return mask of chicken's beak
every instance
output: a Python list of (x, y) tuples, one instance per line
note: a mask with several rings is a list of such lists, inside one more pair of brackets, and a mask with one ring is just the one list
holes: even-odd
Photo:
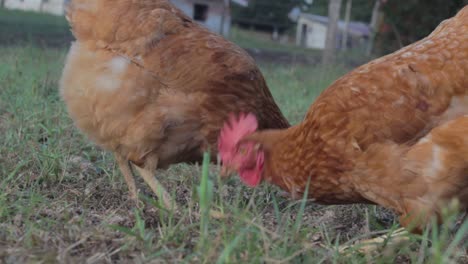
[(230, 166), (226, 165), (224, 165), (221, 167), (221, 171), (220, 174), (221, 178), (228, 178), (230, 177), (236, 173), (236, 170)]

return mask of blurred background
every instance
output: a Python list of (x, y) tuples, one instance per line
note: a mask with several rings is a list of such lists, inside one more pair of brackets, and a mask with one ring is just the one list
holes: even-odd
[[(312, 63), (323, 61), (329, 63), (344, 53), (348, 55), (351, 64), (361, 64), (371, 55), (378, 56), (389, 53), (418, 40), (430, 33), (441, 21), (452, 16), (462, 7), (467, 4), (468, 0), (409, 0), (405, 1), (385, 0), (285, 0), (278, 1), (261, 0), (170, 0), (177, 6), (194, 19), (211, 30), (227, 37), (249, 51), (255, 58), (261, 61)], [(21, 43), (25, 41), (36, 45), (57, 47), (67, 45), (72, 38), (66, 22), (63, 18), (64, 9), (70, 0), (1, 0), (0, 27), (0, 43), (9, 45)], [(19, 12), (13, 10), (21, 10), (30, 12)]]

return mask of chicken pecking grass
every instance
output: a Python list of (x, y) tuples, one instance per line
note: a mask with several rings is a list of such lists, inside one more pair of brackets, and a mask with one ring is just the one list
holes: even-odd
[[(450, 263), (467, 263), (467, 223), (454, 235), (447, 233), (428, 234), (425, 240), (413, 235), (408, 245), (370, 258), (353, 249), (348, 256), (339, 255), (338, 248), (354, 238), (365, 239), (377, 232), (386, 232), (390, 228), (395, 228), (393, 215), (380, 207), (355, 205), (349, 206), (321, 206), (306, 202), (301, 221), (297, 220), (302, 200), (292, 202), (284, 198), (275, 187), (263, 186), (254, 191), (243, 186), (233, 178), (221, 186), (217, 181), (218, 167), (210, 165), (208, 177), (213, 181), (213, 199), (210, 208), (222, 211), (225, 218), (209, 218), (209, 232), (202, 236), (200, 232), (200, 215), (199, 198), (195, 188), (201, 183), (201, 167), (184, 164), (173, 166), (161, 174), (164, 184), (174, 191), (171, 195), (182, 207), (179, 215), (164, 215), (150, 189), (145, 186), (140, 193), (146, 206), (136, 210), (126, 195), (128, 191), (112, 156), (90, 143), (73, 127), (57, 92), (57, 85), (66, 50), (54, 48), (37, 48), (33, 44), (25, 46), (0, 46), (0, 174), (0, 263), (43, 262), (48, 263), (174, 262), (207, 263), (367, 263), (437, 263), (445, 254)], [(318, 93), (350, 68), (339, 65), (331, 69), (327, 67), (261, 64), (261, 68), (282, 111), (293, 124), (300, 121), (304, 112)], [(198, 243), (203, 239), (207, 244), (199, 250)]]

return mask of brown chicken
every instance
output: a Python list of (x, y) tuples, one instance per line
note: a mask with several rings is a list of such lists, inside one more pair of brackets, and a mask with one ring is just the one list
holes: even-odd
[(244, 182), (251, 186), (257, 186), (263, 179), (288, 191), (295, 197), (302, 196), (310, 177), (309, 196), (317, 202), (325, 204), (376, 203), (395, 209), (401, 215), (402, 223), (406, 227), (415, 214), (437, 212), (452, 198), (458, 198), (464, 210), (468, 205), (468, 187), (467, 118), (459, 116), (468, 115), (468, 7), (464, 7), (456, 16), (441, 23), (437, 29), (426, 38), (394, 53), (373, 61), (354, 70), (338, 80), (322, 93), (312, 105), (302, 122), (288, 129), (254, 132), (257, 127), (255, 115), (242, 115), (238, 118), (232, 117), (220, 133), (219, 149), (225, 171), (230, 172), (237, 171)]
[(137, 191), (129, 162), (133, 163), (145, 181), (167, 206), (171, 206), (171, 199), (152, 174), (158, 168), (165, 168), (172, 163), (200, 161), (205, 150), (217, 154), (216, 142), (219, 132), (228, 113), (244, 111), (255, 113), (259, 121), (259, 128), (288, 128), (289, 124), (276, 105), (261, 73), (252, 58), (239, 47), (199, 25), (166, 0), (73, 0), (67, 9), (67, 18), (77, 41), (72, 44), (66, 62), (60, 84), (61, 93), (69, 112), (77, 127), (99, 145), (113, 152), (126, 181), (133, 199), (137, 199)]

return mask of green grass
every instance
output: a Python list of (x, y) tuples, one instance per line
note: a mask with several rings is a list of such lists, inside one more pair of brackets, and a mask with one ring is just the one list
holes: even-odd
[(45, 14), (21, 11), (13, 11), (0, 8), (0, 44), (27, 44), (31, 43), (36, 45), (59, 46), (64, 46), (64, 43), (72, 38), (67, 21), (63, 16), (43, 15)]
[[(265, 57), (271, 60), (279, 62), (283, 60), (309, 64), (316, 64), (320, 63), (322, 55), (322, 50), (312, 49), (296, 46), (291, 40), (285, 41), (271, 41), (271, 34), (266, 32), (257, 32), (239, 28), (237, 27), (232, 27), (229, 38), (240, 46), (252, 52), (255, 56), (263, 60)], [(373, 57), (366, 57), (362, 50), (349, 50), (345, 52), (338, 51), (336, 55), (338, 62), (355, 67), (364, 63), (371, 59)]]
[[(145, 206), (138, 210), (128, 198), (127, 187), (111, 155), (101, 150), (79, 133), (72, 124), (59, 97), (57, 83), (63, 66), (66, 50), (62, 48), (42, 48), (29, 44), (0, 46), (0, 263), (52, 262), (73, 263), (139, 262), (252, 263), (368, 263), (370, 259), (353, 250), (347, 256), (337, 253), (337, 246), (349, 244), (356, 239), (395, 227), (393, 214), (379, 207), (358, 205), (336, 206), (319, 206), (304, 200), (290, 201), (282, 197), (278, 189), (267, 185), (252, 190), (245, 187), (235, 178), (220, 183), (217, 165), (190, 166), (183, 164), (176, 165), (165, 171), (158, 171), (158, 178), (173, 194), (182, 209), (180, 215), (162, 210), (146, 185), (138, 178)], [(276, 101), (289, 120), (295, 123), (301, 120), (314, 98), (334, 80), (350, 69), (339, 65), (330, 67), (260, 64)], [(379, 251), (372, 261), (376, 263), (452, 263), (457, 257), (459, 263), (466, 263), (466, 236), (468, 228), (466, 222), (456, 235), (451, 235), (447, 223), (436, 232), (419, 236), (411, 235), (407, 244)], [(226, 218), (218, 219), (208, 217), (206, 213), (210, 208), (224, 212)]]
[(255, 31), (251, 31), (243, 29), (237, 27), (233, 27), (230, 33), (230, 39), (239, 45), (245, 48), (252, 49), (259, 49), (272, 51), (285, 52), (295, 54), (306, 54), (314, 56), (320, 55), (321, 51), (313, 49), (307, 49), (300, 47), (296, 46), (288, 40), (286, 43), (281, 43), (277, 41), (271, 41), (271, 34), (267, 33), (260, 33)]

